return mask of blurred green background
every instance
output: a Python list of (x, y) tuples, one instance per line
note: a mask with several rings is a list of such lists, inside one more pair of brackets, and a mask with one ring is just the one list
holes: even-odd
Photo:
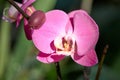
[[(55, 65), (53, 64), (44, 64), (36, 60), (36, 56), (38, 51), (35, 48), (32, 42), (27, 40), (24, 34), (22, 21), (20, 27), (16, 29), (15, 24), (16, 23), (9, 23), (5, 22), (1, 19), (3, 11), (5, 7), (9, 6), (9, 3), (4, 0), (0, 0), (0, 80), (56, 80), (57, 76), (56, 74)], [(108, 52), (107, 52), (100, 77), (100, 80), (120, 80), (120, 31), (120, 0), (94, 0), (93, 3), (91, 13), (92, 18), (94, 19), (99, 26), (100, 31), (100, 35), (99, 40), (96, 46), (96, 50), (99, 60), (100, 60), (103, 49), (106, 44), (110, 45), (109, 46)], [(80, 6), (82, 2), (81, 0), (36, 0), (35, 4), (34, 5), (36, 9), (40, 9), (44, 11), (48, 11), (52, 9), (60, 9), (66, 11), (64, 12), (69, 12), (76, 9), (80, 9)], [(64, 80), (83, 80), (82, 78), (83, 74), (82, 73), (83, 67), (75, 63), (70, 57), (66, 57), (65, 59), (60, 62), (61, 71), (63, 79)], [(96, 66), (92, 67), (90, 76), (90, 80), (94, 80), (96, 73), (98, 65), (94, 65)], [(18, 1), (22, 1), (20, 0), (15, 0)]]

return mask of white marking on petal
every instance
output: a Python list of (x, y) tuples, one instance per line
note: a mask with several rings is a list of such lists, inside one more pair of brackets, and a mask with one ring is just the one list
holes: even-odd
[(74, 54), (75, 48), (75, 40), (73, 35), (65, 35), (64, 37), (58, 36), (60, 37), (56, 37), (55, 41), (54, 39), (54, 44), (56, 48), (56, 53), (58, 54), (62, 54), (68, 56), (72, 54), (73, 52)]

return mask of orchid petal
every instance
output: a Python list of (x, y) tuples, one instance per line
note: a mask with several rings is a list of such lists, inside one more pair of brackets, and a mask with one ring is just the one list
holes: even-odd
[(21, 14), (18, 14), (18, 17), (16, 21), (16, 27), (17, 29), (19, 25), (21, 20), (23, 17)]
[[(31, 36), (33, 31), (28, 24), (28, 22), (25, 18), (24, 21), (24, 26), (25, 34), (28, 40), (31, 40), (33, 38)], [(36, 9), (32, 6), (28, 7), (30, 8), (32, 12), (31, 12), (28, 10), (26, 10), (26, 13), (30, 16), (35, 10)]]
[(25, 18), (24, 20), (24, 28), (25, 34), (27, 39), (30, 40), (32, 39), (31, 34), (32, 36), (32, 29), (28, 26), (28, 22)]
[(36, 1), (34, 0), (29, 0), (22, 3), (24, 4), (20, 7), (23, 9), (24, 10), (34, 2)]
[[(15, 21), (16, 21), (16, 27), (18, 27), (19, 24), (20, 24), (20, 21), (22, 17), (22, 15), (20, 15), (20, 13), (18, 11), (15, 7), (13, 7), (13, 10), (11, 10), (12, 6), (10, 7), (10, 9), (9, 9), (9, 15), (13, 14), (14, 11), (14, 14), (15, 14), (14, 17), (16, 17)], [(23, 5), (17, 2), (15, 2), (20, 7)], [(15, 11), (17, 12), (15, 13)], [(20, 16), (19, 15), (20, 15)], [(18, 17), (19, 16), (19, 17)]]
[[(3, 12), (3, 17), (1, 18), (7, 22), (11, 22), (9, 23), (15, 22), (19, 13), (15, 7), (11, 5), (9, 8), (5, 8)], [(16, 2), (15, 2), (18, 6), (22, 6), (22, 4), (20, 4)]]
[[(19, 13), (17, 9), (13, 6), (11, 5), (8, 11), (8, 15), (15, 17), (17, 17), (18, 13)], [(14, 2), (20, 7), (23, 5), (17, 2)]]
[(50, 11), (46, 13), (46, 19), (45, 23), (41, 26), (42, 27), (33, 31), (32, 38), (33, 42), (37, 48), (41, 51), (45, 53), (53, 53), (54, 51), (51, 46), (51, 43), (53, 46), (53, 42), (56, 37), (60, 36), (64, 36), (65, 34), (65, 28), (69, 20), (68, 16), (65, 12), (58, 10), (52, 10), (54, 11)]
[(67, 35), (72, 35), (73, 31), (73, 28), (71, 23), (70, 20), (69, 20), (66, 26), (66, 29), (65, 30)]
[(77, 54), (76, 53), (71, 56), (74, 61), (79, 64), (83, 66), (92, 66), (98, 63), (98, 61), (96, 53), (94, 49), (93, 49), (89, 51), (85, 54), (86, 55), (80, 56)]
[(33, 12), (37, 11), (36, 10), (33, 6), (29, 6), (26, 10), (25, 13), (26, 11), (27, 15), (31, 16)]
[[(29, 16), (35, 11), (37, 10), (32, 6), (29, 6), (29, 9), (26, 10), (26, 12)], [(16, 22), (16, 27), (18, 27), (22, 18), (22, 14), (19, 14), (17, 19)]]
[[(33, 11), (35, 11), (35, 8), (32, 6), (30, 6), (34, 1), (35, 3), (35, 0), (29, 0), (25, 1), (25, 0), (23, 2), (23, 6), (22, 4), (21, 8), (24, 12), (25, 10), (29, 5), (30, 7), (30, 9)], [(18, 27), (20, 23), (22, 16), (22, 14), (19, 14), (17, 19), (16, 22), (16, 27)], [(30, 15), (32, 14), (27, 11), (27, 14)]]
[(64, 55), (56, 55), (56, 53), (48, 54), (40, 52), (39, 53), (37, 57), (37, 60), (44, 63), (48, 63), (57, 62), (63, 59), (64, 57)]
[(15, 19), (12, 19), (5, 15), (3, 15), (2, 18), (4, 21), (12, 23), (13, 22), (15, 22)]
[(80, 53), (77, 55), (81, 55), (79, 56), (84, 55), (86, 55), (84, 54), (92, 48), (94, 48), (97, 42), (99, 34), (98, 27), (96, 23), (94, 21), (85, 11), (81, 10), (77, 10), (75, 11), (74, 11), (69, 14), (70, 18), (74, 18), (73, 19), (74, 32), (76, 43), (77, 53)]

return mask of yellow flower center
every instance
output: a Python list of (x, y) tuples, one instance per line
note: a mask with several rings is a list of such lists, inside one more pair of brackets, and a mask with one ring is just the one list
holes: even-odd
[(59, 54), (67, 55), (71, 55), (71, 53), (74, 53), (75, 46), (75, 42), (74, 38), (73, 38), (69, 36), (64, 36), (66, 37), (58, 37), (54, 40), (54, 44), (56, 48), (56, 53)]
[(27, 9), (32, 15), (33, 11), (29, 6)]
[(64, 51), (70, 51), (72, 47), (72, 40), (67, 39), (69, 40), (65, 40), (63, 37), (63, 45)]

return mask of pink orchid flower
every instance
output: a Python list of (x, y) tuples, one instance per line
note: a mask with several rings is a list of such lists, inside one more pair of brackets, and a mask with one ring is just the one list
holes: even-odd
[[(16, 8), (11, 5), (9, 9), (6, 11), (6, 8), (4, 12), (3, 11), (3, 15), (2, 19), (8, 22), (13, 23), (11, 22), (16, 22), (16, 26), (18, 27), (22, 18), (22, 14), (20, 14)], [(36, 11), (35, 8), (31, 5), (34, 1), (35, 3), (35, 0), (23, 0), (22, 4), (17, 2), (14, 2), (20, 7), (21, 7), (22, 10), (26, 12), (29, 16), (35, 11)], [(28, 25), (28, 21), (25, 19), (24, 20), (24, 26), (25, 34), (28, 40), (29, 40), (33, 39), (31, 37), (32, 31)], [(4, 14), (7, 13), (7, 15)]]
[(54, 10), (46, 13), (46, 21), (42, 26), (42, 27), (38, 29), (33, 31), (32, 35), (32, 39), (34, 44), (40, 52), (39, 53), (37, 57), (38, 60), (44, 63), (48, 63), (57, 62), (61, 60), (66, 56), (71, 56), (72, 59), (77, 63), (83, 66), (91, 66), (95, 65), (98, 61), (97, 56), (95, 50), (95, 46), (98, 40), (99, 34), (98, 26), (97, 25), (91, 17), (83, 10), (77, 10), (73, 11), (68, 14), (60, 10)]
[[(10, 22), (11, 23), (16, 21), (17, 19), (17, 17), (19, 13), (15, 7), (11, 5), (9, 8), (5, 8), (3, 12), (3, 17), (1, 18), (7, 22)], [(17, 2), (14, 2), (20, 7), (23, 5)]]
[[(7, 22), (12, 22), (10, 23), (17, 21), (18, 17), (19, 13), (20, 14), (17, 9), (13, 6), (12, 5), (8, 8), (5, 8), (3, 12), (3, 18), (2, 16), (3, 20), (5, 20)], [(14, 1), (15, 3), (25, 11), (25, 10), (27, 7), (31, 12), (32, 10), (33, 9), (30, 10), (30, 8), (28, 8), (33, 2), (35, 2), (35, 0), (23, 0), (22, 4)]]

